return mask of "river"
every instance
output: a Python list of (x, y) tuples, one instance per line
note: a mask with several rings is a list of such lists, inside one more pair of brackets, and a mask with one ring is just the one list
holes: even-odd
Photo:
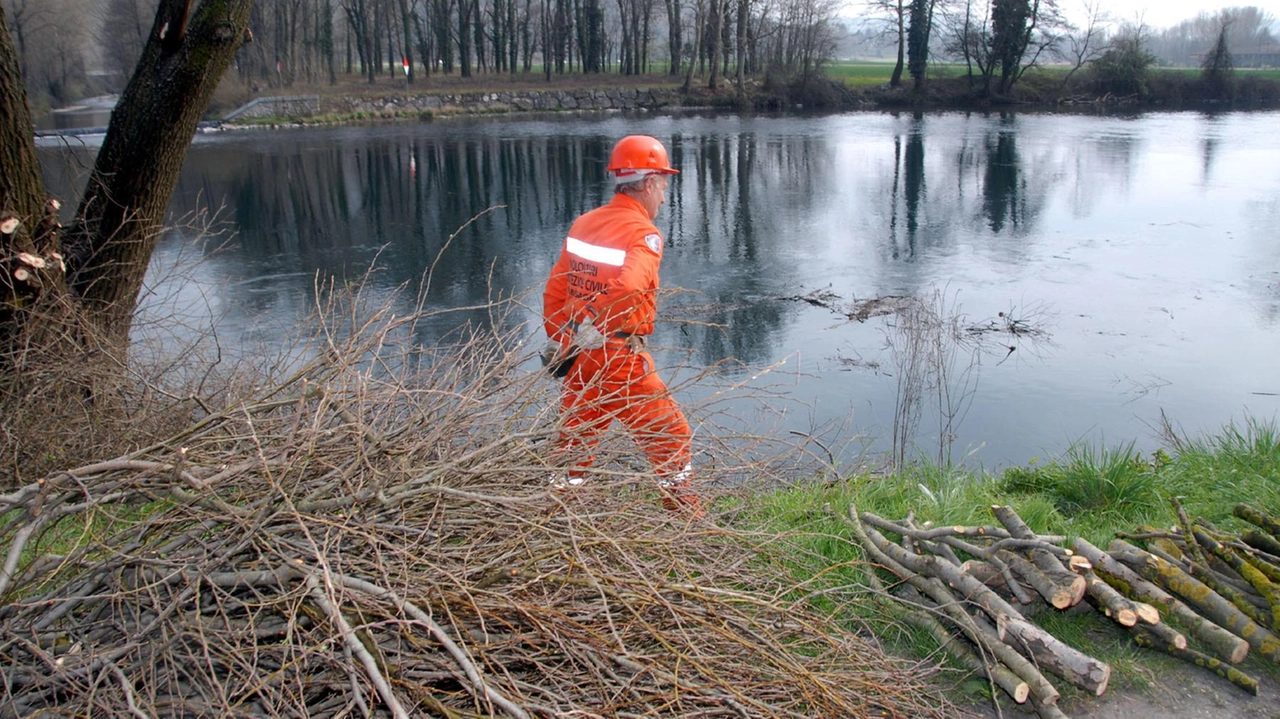
[[(844, 458), (891, 448), (905, 381), (937, 375), (910, 363), (938, 334), (904, 334), (902, 315), (848, 319), (868, 299), (917, 295), (949, 322), (963, 342), (945, 341), (947, 399), (927, 390), (914, 403), (920, 419), (906, 434), (914, 453), (993, 468), (1060, 456), (1070, 445), (1160, 447), (1162, 425), (1192, 436), (1249, 418), (1274, 420), (1280, 401), (1280, 113), (1096, 115), (967, 113), (794, 115), (689, 114), (463, 118), (425, 123), (280, 130), (236, 130), (197, 136), (171, 206), (174, 224), (157, 251), (140, 327), (160, 317), (215, 327), (232, 344), (282, 337), (312, 307), (316, 276), (363, 280), (379, 293), (406, 285), (405, 308), (425, 286), (428, 308), (478, 306), (497, 296), (523, 296), (531, 338), (542, 284), (572, 217), (608, 200), (604, 163), (615, 138), (640, 132), (661, 138), (681, 172), (657, 221), (667, 238), (661, 281), (674, 292), (661, 303), (657, 359), (702, 433), (737, 424), (749, 431), (811, 437)], [(67, 190), (95, 148), (45, 150), (52, 187)], [(417, 341), (432, 343), (463, 319), (484, 323), (484, 312), (444, 315), (422, 326)], [(196, 232), (193, 212), (214, 217), (213, 235)]]

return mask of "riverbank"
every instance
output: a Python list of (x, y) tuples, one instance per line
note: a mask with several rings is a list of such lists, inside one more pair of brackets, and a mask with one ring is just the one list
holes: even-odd
[[(178, 363), (158, 356), (89, 407), (6, 394), (5, 472), (0, 546), (12, 560), (0, 576), (0, 615), (11, 632), (31, 639), (10, 648), (5, 679), (16, 716), (55, 706), (64, 711), (155, 714), (165, 707), (237, 706), (246, 717), (302, 708), (315, 717), (340, 716), (356, 704), (402, 706), (406, 715), (457, 713), (489, 701), (512, 717), (560, 714), (691, 716), (741, 706), (741, 716), (958, 716), (957, 703), (975, 706), (990, 685), (941, 665), (936, 645), (909, 633), (870, 577), (897, 582), (862, 555), (850, 533), (849, 507), (937, 527), (989, 524), (992, 504), (1013, 506), (1036, 533), (1086, 537), (1098, 545), (1122, 531), (1177, 524), (1168, 497), (1222, 530), (1238, 531), (1235, 501), (1280, 513), (1280, 437), (1273, 422), (1250, 421), (1202, 438), (1169, 433), (1167, 450), (1144, 456), (1128, 448), (1073, 453), (1000, 472), (911, 464), (888, 473), (847, 470), (813, 452), (808, 438), (700, 434), (698, 479), (712, 514), (705, 520), (664, 513), (653, 477), (620, 431), (600, 444), (593, 480), (568, 494), (548, 491), (549, 449), (559, 429), (555, 384), (528, 366), (528, 344), (520, 328), (425, 348), (401, 341), (422, 318), (398, 313), (355, 283), (319, 296), (322, 352), (301, 365), (262, 351), (232, 370), (201, 366), (196, 346)], [(1116, 669), (1107, 703), (1170, 666), (1162, 654), (1141, 651), (1099, 612), (1055, 612), (1047, 608), (1030, 619)], [(1230, 700), (1248, 711), (1273, 706), (1277, 666), (1249, 658), (1241, 669), (1270, 678), (1258, 699)], [(113, 683), (84, 683), (105, 656), (111, 656)], [(1090, 717), (1088, 694), (1064, 692), (1064, 704)], [(489, 307), (494, 318), (518, 316), (518, 300)], [(1240, 691), (1207, 675), (1186, 674), (1225, 693)]]

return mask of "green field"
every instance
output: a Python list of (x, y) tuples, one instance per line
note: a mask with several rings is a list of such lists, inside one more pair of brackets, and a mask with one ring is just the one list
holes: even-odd
[[(842, 80), (851, 87), (863, 87), (889, 83), (895, 63), (891, 61), (835, 61), (824, 66), (826, 73), (833, 78)], [(939, 63), (928, 66), (928, 77), (935, 78), (960, 77), (966, 75), (967, 67), (962, 63)], [(1280, 82), (1280, 68), (1236, 68), (1235, 72), (1238, 78), (1253, 77)], [(1070, 69), (1063, 65), (1051, 65), (1035, 68), (1028, 73), (1028, 77), (1034, 76), (1062, 78)], [(1199, 76), (1200, 68), (1153, 68), (1154, 72), (1170, 73), (1186, 76)], [(908, 77), (904, 67), (904, 78)]]

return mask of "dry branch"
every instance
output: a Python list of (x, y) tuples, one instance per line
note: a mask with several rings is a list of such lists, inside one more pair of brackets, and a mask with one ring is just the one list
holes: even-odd
[[(804, 591), (770, 556), (787, 536), (759, 537), (706, 523), (675, 522), (661, 507), (652, 473), (633, 468), (634, 446), (624, 439), (601, 443), (593, 482), (566, 496), (546, 490), (550, 446), (559, 429), (555, 386), (522, 367), (528, 353), (517, 332), (461, 329), (451, 343), (425, 349), (412, 343), (412, 329), (386, 314), (370, 319), (354, 311), (330, 314), (311, 359), (270, 385), (236, 397), (141, 451), (49, 475), (0, 496), (0, 648), (1, 718), (55, 712), (71, 716), (214, 715), (234, 706), (237, 716), (650, 716), (942, 716), (947, 704), (932, 694), (921, 667), (889, 658), (853, 631), (793, 598)], [(698, 476), (712, 485), (748, 475), (774, 477), (795, 458), (767, 454), (765, 443), (728, 451), (703, 439), (723, 460)]]

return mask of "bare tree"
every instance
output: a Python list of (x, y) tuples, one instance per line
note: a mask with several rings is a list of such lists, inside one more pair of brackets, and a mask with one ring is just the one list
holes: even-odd
[[(56, 205), (46, 195), (34, 149), (31, 119), (15, 48), (4, 11), (0, 8), (0, 94), (5, 110), (0, 116), (0, 257), (5, 258), (4, 289), (11, 299), (0, 312), (0, 360), (13, 365), (36, 341), (61, 347), (95, 341), (111, 354), (124, 353), (138, 295), (183, 160), (198, 123), (218, 83), (247, 34), (251, 0), (225, 0), (195, 4), (195, 0), (161, 0), (140, 61), (115, 110), (73, 224), (61, 231)], [(56, 351), (42, 361), (63, 361)]]
[(943, 47), (951, 55), (962, 58), (966, 64), (967, 76), (972, 85), (975, 73), (984, 80), (984, 88), (988, 84), (994, 64), (991, 55), (990, 0), (964, 0), (943, 6), (941, 28), (943, 35)]
[(1072, 67), (1063, 78), (1062, 87), (1066, 87), (1075, 73), (1083, 66), (1099, 58), (1106, 48), (1106, 39), (1111, 16), (1106, 12), (1103, 0), (1082, 0), (1081, 5), (1084, 16), (1084, 25), (1065, 34), (1063, 54)]
[(901, 84), (901, 80), (905, 65), (906, 51), (906, 34), (908, 10), (908, 0), (869, 0), (866, 4), (867, 14), (878, 19), (877, 22), (881, 23), (885, 33), (896, 37), (896, 46), (897, 50), (895, 66), (890, 78), (890, 87), (897, 87)]

